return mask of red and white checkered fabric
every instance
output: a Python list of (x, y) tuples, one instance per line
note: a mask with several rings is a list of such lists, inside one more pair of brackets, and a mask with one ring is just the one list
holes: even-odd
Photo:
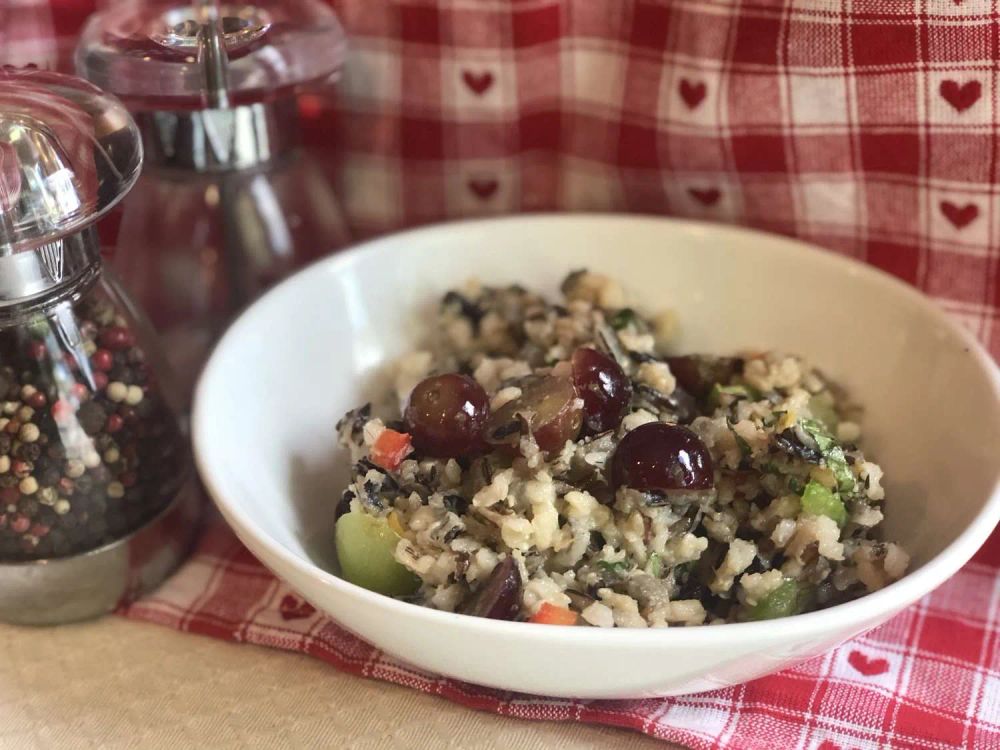
[[(336, 95), (327, 90), (305, 100), (308, 140), (329, 165), (356, 237), (436, 220), (519, 211), (560, 210), (651, 212), (738, 223), (793, 235), (877, 265), (926, 291), (975, 333), (995, 356), (1000, 356), (1000, 134), (1000, 9), (995, 0), (764, 0), (737, 3), (725, 0), (331, 0), (349, 34), (350, 52)], [(0, 63), (67, 64), (76, 30), (95, 0), (0, 0)]]
[[(455, 217), (538, 210), (604, 210), (663, 213), (745, 224), (797, 236), (882, 267), (932, 295), (1000, 357), (1000, 111), (1000, 10), (992, 0), (782, 0), (737, 3), (712, 0), (333, 0), (350, 38), (350, 54), (337, 92), (319, 91), (303, 100), (307, 140), (329, 167), (355, 237)], [(125, 615), (219, 637), (308, 652), (347, 671), (416, 687), (480, 709), (526, 718), (577, 720), (628, 727), (696, 748), (1000, 748), (1000, 533), (948, 584), (885, 626), (802, 666), (734, 689), (684, 698), (627, 702), (566, 701), (498, 693), (417, 672), (387, 657), (321, 617), (258, 564), (223, 526), (212, 524), (191, 561), (156, 594), (127, 609)], [(76, 31), (94, 0), (0, 0), (0, 63), (67, 66)]]
[(543, 210), (623, 211), (661, 213), (745, 224), (803, 238), (885, 268), (935, 297), (1000, 356), (1000, 199), (997, 194), (1000, 12), (994, 0), (793, 0), (739, 3), (715, 0), (333, 0), (350, 35), (351, 52), (339, 89), (340, 190), (348, 218), (360, 236), (405, 225), (460, 216)]

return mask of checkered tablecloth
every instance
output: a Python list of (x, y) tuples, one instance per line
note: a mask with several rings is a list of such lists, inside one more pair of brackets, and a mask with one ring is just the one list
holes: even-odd
[[(350, 54), (338, 87), (315, 90), (302, 99), (306, 139), (329, 170), (355, 237), (448, 218), (539, 210), (603, 210), (662, 213), (744, 224), (797, 236), (881, 267), (926, 291), (1000, 357), (1000, 197), (998, 191), (1000, 12), (992, 0), (787, 0), (771, 2), (633, 0), (333, 0), (350, 39)], [(413, 686), (474, 707), (517, 717), (596, 722), (628, 727), (696, 748), (1000, 748), (1000, 535), (945, 586), (884, 626), (811, 662), (738, 688), (685, 698), (625, 702), (571, 701), (499, 693), (417, 672), (390, 659), (322, 617), (257, 563), (223, 526), (213, 522), (191, 561), (156, 594), (128, 608), (123, 614), (217, 637), (307, 652), (350, 672)], [(67, 66), (78, 26), (92, 7), (92, 0), (0, 0), (0, 63)]]

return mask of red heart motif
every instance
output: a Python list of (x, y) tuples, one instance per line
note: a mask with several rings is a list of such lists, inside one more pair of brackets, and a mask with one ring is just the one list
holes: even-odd
[(981, 85), (979, 81), (971, 80), (960, 86), (955, 80), (943, 80), (939, 87), (940, 95), (959, 112), (966, 110), (975, 104), (981, 96)]
[(495, 194), (498, 188), (498, 180), (490, 178), (471, 178), (467, 184), (470, 190), (481, 200), (487, 200)]
[(889, 669), (889, 662), (885, 659), (870, 659), (861, 652), (854, 650), (849, 653), (848, 657), (848, 661), (853, 668), (863, 675), (868, 676), (874, 676), (886, 673)]
[(705, 206), (711, 206), (717, 203), (721, 196), (721, 192), (716, 188), (703, 189), (689, 188), (688, 192), (692, 197)]
[(689, 109), (694, 109), (699, 105), (706, 95), (706, 87), (705, 83), (701, 82), (693, 84), (686, 79), (682, 79), (680, 83), (679, 90), (681, 96)]
[(279, 612), (284, 620), (302, 619), (313, 615), (316, 611), (314, 607), (307, 602), (300, 600), (291, 594), (287, 594), (282, 599), (279, 606)]
[(949, 201), (942, 201), (940, 204), (940, 209), (942, 213), (956, 229), (962, 229), (973, 221), (978, 217), (979, 211), (978, 207), (974, 204), (970, 203), (960, 208)]
[(828, 740), (824, 740), (817, 748), (817, 750), (843, 750), (840, 746)]
[(493, 75), (489, 71), (478, 74), (468, 71), (463, 71), (462, 78), (467, 87), (477, 95), (481, 95), (492, 86), (494, 79)]

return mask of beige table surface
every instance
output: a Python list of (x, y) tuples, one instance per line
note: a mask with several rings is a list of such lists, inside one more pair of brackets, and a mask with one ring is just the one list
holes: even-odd
[(408, 748), (430, 750), (434, 748), (530, 750), (545, 748), (581, 748), (668, 749), (673, 747), (633, 732), (568, 723), (529, 722), (473, 711), (438, 698), (393, 685), (349, 676), (309, 657), (248, 645), (238, 645), (109, 616), (93, 623), (46, 629), (17, 628), (0, 624), (0, 749), (30, 750), (34, 748), (212, 748)]

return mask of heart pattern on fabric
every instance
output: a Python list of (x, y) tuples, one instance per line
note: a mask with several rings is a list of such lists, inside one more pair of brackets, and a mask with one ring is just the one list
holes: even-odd
[(941, 201), (940, 206), (941, 212), (956, 229), (961, 229), (968, 225), (978, 217), (979, 213), (978, 207), (974, 204), (970, 203), (960, 207), (949, 201)]
[(956, 81), (948, 79), (941, 82), (939, 89), (940, 94), (957, 112), (962, 112), (974, 105), (981, 98), (982, 88), (980, 82), (976, 80), (968, 81), (960, 86)]
[(706, 206), (713, 206), (718, 202), (721, 196), (721, 192), (716, 188), (701, 189), (695, 188), (689, 188), (688, 193), (696, 200), (700, 203)]
[(889, 668), (889, 663), (885, 658), (871, 659), (861, 652), (853, 649), (848, 656), (848, 661), (851, 666), (862, 675), (869, 676), (876, 676), (888, 672)]
[(279, 611), (282, 618), (286, 621), (305, 618), (314, 614), (316, 610), (311, 604), (299, 599), (291, 594), (286, 594), (281, 601), (279, 605)]
[(705, 83), (701, 82), (693, 84), (686, 79), (682, 79), (679, 86), (679, 91), (680, 95), (689, 109), (695, 109), (702, 101), (705, 97), (707, 89)]
[(499, 184), (496, 179), (488, 178), (471, 178), (467, 184), (469, 189), (481, 200), (487, 200), (495, 194), (498, 188)]
[(494, 81), (494, 75), (488, 71), (477, 74), (467, 70), (462, 72), (462, 80), (469, 89), (477, 95), (482, 95), (491, 87)]

